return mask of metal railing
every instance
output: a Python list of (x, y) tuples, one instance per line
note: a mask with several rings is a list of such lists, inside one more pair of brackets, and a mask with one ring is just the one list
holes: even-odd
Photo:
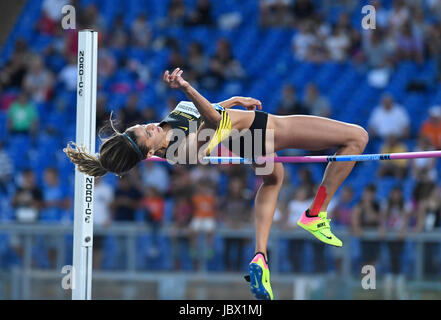
[[(0, 224), (0, 234), (8, 234), (15, 237), (22, 248), (21, 263), (14, 267), (0, 271), (0, 298), (15, 299), (44, 298), (55, 298), (62, 299), (71, 297), (61, 287), (61, 281), (64, 276), (60, 271), (72, 253), (66, 248), (66, 235), (72, 235), (73, 225), (25, 224)], [(124, 283), (125, 290), (120, 298), (137, 298), (132, 287), (139, 283), (154, 283), (157, 288), (156, 298), (171, 298), (180, 299), (185, 297), (186, 283), (208, 283), (212, 284), (243, 283), (243, 273), (211, 271), (207, 268), (206, 241), (199, 241), (201, 254), (198, 255), (200, 270), (189, 272), (174, 270), (161, 271), (141, 270), (137, 267), (137, 240), (139, 236), (151, 234), (152, 230), (149, 225), (137, 224), (114, 224), (106, 228), (95, 227), (94, 236), (113, 236), (119, 238), (123, 248), (125, 267), (118, 270), (93, 270), (93, 282)], [(360, 288), (360, 276), (353, 273), (351, 250), (351, 241), (354, 237), (348, 230), (335, 230), (335, 234), (345, 243), (339, 254), (342, 261), (340, 274), (298, 274), (280, 271), (281, 239), (313, 240), (308, 234), (300, 230), (283, 230), (275, 228), (271, 231), (270, 240), (268, 246), (271, 253), (270, 269), (273, 285), (290, 283), (293, 288), (291, 298), (302, 298), (305, 294), (299, 294), (298, 287), (304, 285), (306, 278), (312, 284), (313, 280), (328, 281), (337, 279), (342, 281), (349, 291), (353, 288)], [(431, 279), (426, 279), (424, 272), (424, 244), (430, 242), (441, 243), (441, 230), (416, 234), (408, 234), (405, 239), (413, 243), (415, 252), (413, 272), (408, 286), (413, 290), (429, 290), (441, 292), (441, 274)], [(36, 239), (39, 235), (55, 239), (52, 243), (56, 252), (55, 267), (44, 269), (35, 267), (33, 261), (33, 253), (37, 246)], [(215, 235), (224, 238), (233, 238), (254, 239), (254, 231), (251, 227), (238, 230), (220, 228), (216, 230)], [(360, 241), (394, 241), (398, 239), (398, 234), (388, 233), (380, 240), (377, 231), (367, 231), (360, 237)], [(159, 230), (160, 235), (170, 237), (184, 237), (189, 235), (188, 231), (174, 229), (170, 227), (164, 227)], [(40, 293), (38, 281), (50, 281), (58, 284), (53, 295)], [(197, 298), (207, 298), (206, 288), (198, 293)], [(177, 286), (185, 289), (176, 290)], [(349, 292), (345, 297), (352, 297)], [(204, 240), (205, 234), (200, 235)]]

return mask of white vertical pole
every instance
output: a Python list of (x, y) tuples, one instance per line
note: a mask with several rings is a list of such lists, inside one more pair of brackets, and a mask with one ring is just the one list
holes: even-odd
[[(92, 268), (93, 232), (93, 200), (94, 178), (75, 170), (75, 179), (74, 216), (73, 272), (73, 278), (72, 299), (79, 300), (91, 300)], [(98, 39), (98, 32), (91, 30), (80, 30), (78, 36), (78, 63), (76, 137), (76, 143), (81, 146), (84, 146), (88, 152), (95, 154), (96, 108), (97, 55)]]

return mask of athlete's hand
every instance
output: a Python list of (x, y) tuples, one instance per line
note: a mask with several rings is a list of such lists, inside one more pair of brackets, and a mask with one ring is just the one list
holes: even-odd
[(184, 71), (179, 68), (177, 68), (170, 74), (168, 70), (165, 71), (163, 77), (164, 82), (171, 88), (174, 89), (184, 89), (189, 86), (189, 83), (185, 80), (184, 80), (182, 76), (183, 72)]
[(259, 100), (249, 97), (236, 97), (237, 101), (237, 104), (244, 107), (248, 110), (255, 110), (257, 109), (261, 110), (262, 108), (261, 100), (260, 102)]

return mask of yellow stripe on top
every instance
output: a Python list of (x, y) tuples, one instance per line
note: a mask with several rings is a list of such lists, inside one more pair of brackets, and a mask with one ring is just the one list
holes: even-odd
[(226, 110), (225, 110), (221, 112), (221, 114), (222, 118), (218, 127), (215, 132), (215, 133), (212, 138), (208, 147), (208, 154), (210, 154), (218, 144), (228, 137), (231, 131), (231, 122), (228, 114)]

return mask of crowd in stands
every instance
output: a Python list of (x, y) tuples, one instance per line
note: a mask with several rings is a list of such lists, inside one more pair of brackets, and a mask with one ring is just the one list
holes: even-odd
[[(220, 22), (214, 17), (213, 0), (200, 0), (192, 7), (184, 0), (169, 0), (165, 16), (152, 21), (148, 13), (140, 13), (129, 20), (122, 13), (109, 20), (105, 18), (93, 1), (84, 7), (80, 1), (43, 0), (40, 17), (34, 27), (37, 34), (49, 37), (51, 41), (39, 51), (32, 50), (31, 40), (16, 39), (12, 54), (4, 60), (0, 72), (1, 112), (7, 118), (5, 133), (0, 140), (0, 201), (1, 221), (21, 223), (72, 223), (73, 217), (72, 166), (47, 163), (43, 166), (17, 165), (21, 150), (15, 150), (8, 142), (28, 140), (29, 148), (39, 148), (42, 138), (58, 140), (58, 150), (72, 138), (72, 133), (48, 121), (49, 115), (67, 115), (73, 123), (75, 111), (76, 74), (77, 34), (76, 30), (63, 30), (60, 25), (60, 5), (71, 4), (77, 8), (77, 28), (93, 28), (99, 32), (99, 59), (97, 107), (97, 128), (102, 127), (109, 119), (113, 110), (121, 131), (134, 124), (160, 121), (183, 97), (165, 90), (154, 67), (141, 59), (123, 54), (128, 48), (149, 52), (165, 52), (166, 68), (180, 67), (185, 70), (186, 79), (203, 92), (220, 92), (226, 84), (251, 82), (246, 63), (235, 55), (234, 45), (243, 39), (232, 40), (226, 37), (212, 39), (215, 47), (207, 48), (197, 41), (184, 43), (169, 33), (156, 31), (174, 27), (185, 28), (189, 33), (194, 27), (215, 28)], [(154, 240), (147, 252), (152, 259), (160, 255), (160, 232), (163, 227), (189, 231), (189, 237), (176, 236), (173, 240), (174, 268), (181, 268), (180, 251), (187, 247), (194, 268), (198, 268), (197, 234), (201, 232), (208, 234), (207, 259), (215, 255), (214, 235), (220, 226), (233, 230), (252, 227), (253, 197), (261, 181), (250, 168), (237, 165), (221, 166), (171, 166), (155, 163), (143, 163), (122, 178), (104, 177), (95, 181), (94, 222), (96, 226), (105, 228), (113, 224), (134, 222), (149, 224), (154, 231)], [(292, 30), (292, 55), (288, 58), (303, 63), (319, 64), (331, 61), (350, 64), (352, 68), (366, 72), (381, 71), (390, 77), (402, 61), (412, 61), (419, 64), (429, 60), (434, 61), (437, 71), (435, 83), (441, 79), (441, 21), (432, 19), (441, 11), (437, 1), (413, 1), (395, 0), (384, 6), (382, 1), (370, 1), (377, 11), (377, 29), (367, 31), (352, 22), (353, 13), (360, 8), (355, 1), (263, 0), (255, 3), (258, 11), (256, 28), (269, 31), (279, 28)], [(344, 183), (328, 210), (334, 226), (351, 231), (354, 237), (360, 237), (365, 230), (378, 230), (378, 241), (360, 241), (360, 262), (374, 264), (380, 260), (380, 246), (386, 246), (390, 259), (390, 273), (404, 273), (401, 257), (406, 247), (406, 235), (441, 228), (441, 199), (437, 158), (393, 161), (372, 165), (365, 173), (365, 184)], [(385, 153), (441, 149), (441, 105), (427, 105), (420, 109), (427, 116), (417, 132), (411, 130), (412, 114), (389, 92), (384, 92), (376, 105), (367, 105), (371, 110), (366, 124), (370, 134), (370, 150)], [(312, 200), (324, 166), (292, 165), (286, 173), (274, 222), (275, 228), (290, 230), (297, 228), (296, 221)], [(331, 117), (338, 108), (315, 82), (306, 82), (301, 88), (287, 81), (282, 83), (275, 113), (280, 115), (303, 114)], [(324, 247), (318, 242), (303, 240), (289, 240), (287, 248), (291, 271), (306, 272), (302, 260), (304, 248), (311, 243), (316, 257), (315, 272), (327, 271)], [(245, 248), (252, 246), (250, 240), (232, 237), (224, 240), (224, 263), (226, 271), (242, 270)], [(427, 272), (440, 273), (441, 258), (439, 242), (427, 246)], [(144, 92), (154, 92), (162, 98), (160, 107), (152, 105), (152, 100), (142, 98)], [(332, 21), (325, 18), (336, 2), (345, 9)], [(97, 258), (101, 259), (105, 238), (96, 237)], [(399, 233), (398, 240), (383, 242), (384, 234)], [(247, 27), (229, 16), (231, 27), (243, 28)], [(379, 186), (387, 182), (392, 186), (385, 191), (379, 192)], [(20, 255), (20, 243), (11, 240), (11, 244)], [(125, 95), (125, 100), (114, 101), (114, 94)], [(262, 78), (269, 71), (262, 71)]]

